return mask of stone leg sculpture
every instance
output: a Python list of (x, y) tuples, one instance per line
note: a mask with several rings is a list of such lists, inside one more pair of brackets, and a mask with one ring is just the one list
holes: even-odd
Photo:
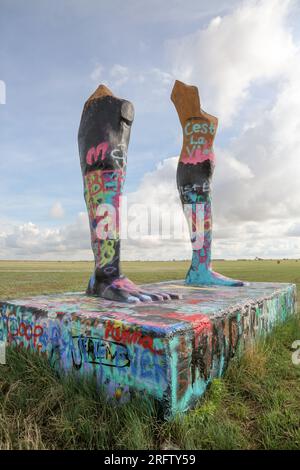
[(178, 299), (178, 295), (161, 292), (157, 293), (147, 292), (143, 290), (121, 274), (120, 265), (120, 203), (126, 171), (127, 153), (131, 127), (134, 116), (134, 109), (132, 104), (128, 101), (115, 97), (107, 87), (100, 85), (87, 101), (84, 107), (79, 128), (78, 141), (81, 167), (84, 183), (84, 195), (88, 211), (91, 235), (91, 240), (95, 261), (95, 270), (90, 279), (86, 294), (98, 296), (115, 301), (136, 302), (143, 301)]
[(188, 85), (176, 80), (170, 97), (177, 111), (183, 131), (183, 145), (180, 156), (177, 171), (177, 185), (182, 203), (189, 225), (193, 250), (191, 266), (187, 274), (185, 282), (190, 285), (210, 285), (233, 286), (242, 286), (244, 282), (231, 279), (213, 271), (211, 264), (212, 222), (211, 195), (211, 181), (215, 163), (213, 144), (218, 122), (217, 118), (208, 114), (201, 109), (199, 95), (197, 87)]

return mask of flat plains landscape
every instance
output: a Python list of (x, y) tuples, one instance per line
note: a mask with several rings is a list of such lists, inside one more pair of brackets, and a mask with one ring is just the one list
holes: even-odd
[[(66, 262), (62, 261), (0, 261), (0, 299), (13, 298), (31, 295), (69, 291), (82, 291), (86, 289), (89, 277), (93, 269), (93, 263), (85, 261)], [(227, 276), (249, 281), (266, 282), (289, 282), (297, 284), (298, 292), (300, 285), (300, 260), (244, 260), (239, 261), (215, 261), (213, 265), (215, 270)], [(190, 263), (186, 261), (168, 261), (142, 262), (122, 262), (123, 272), (133, 281), (139, 284), (184, 278)]]

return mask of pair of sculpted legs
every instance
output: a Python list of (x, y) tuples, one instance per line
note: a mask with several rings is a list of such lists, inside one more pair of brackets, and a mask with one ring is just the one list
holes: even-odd
[(126, 277), (121, 274), (120, 265), (120, 206), (126, 172), (127, 152), (131, 127), (134, 116), (134, 109), (132, 104), (128, 101), (116, 98), (107, 87), (101, 85), (85, 104), (81, 119), (78, 136), (79, 153), (84, 185), (84, 195), (88, 211), (92, 246), (95, 262), (95, 270), (90, 279), (87, 290), (87, 294), (102, 297), (109, 300), (131, 302), (168, 300), (172, 298), (179, 299), (178, 295), (165, 293), (147, 292), (141, 289)]
[[(79, 154), (84, 186), (84, 195), (88, 211), (92, 246), (95, 262), (95, 268), (88, 285), (87, 294), (115, 301), (135, 302), (146, 301), (161, 301), (180, 298), (177, 294), (145, 291), (121, 274), (120, 266), (120, 206), (126, 172), (127, 152), (134, 112), (133, 105), (128, 101), (115, 97), (106, 86), (100, 85), (84, 105), (78, 135)], [(214, 155), (212, 147), (218, 119), (203, 112), (200, 107), (200, 102), (197, 88), (176, 81), (171, 96), (176, 108), (184, 131), (183, 146), (177, 170), (177, 184), (182, 202), (190, 227), (193, 250), (192, 263), (186, 278), (186, 283), (194, 285), (228, 285), (232, 286), (243, 285), (242, 281), (236, 281), (220, 275), (211, 270), (211, 244), (212, 240), (210, 184), (214, 166)], [(201, 228), (197, 222), (197, 217), (201, 219)]]

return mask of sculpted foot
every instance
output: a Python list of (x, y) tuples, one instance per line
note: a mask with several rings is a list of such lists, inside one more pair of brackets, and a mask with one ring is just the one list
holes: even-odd
[(94, 274), (90, 280), (88, 285), (87, 294), (102, 297), (108, 300), (119, 302), (124, 302), (133, 303), (142, 302), (163, 301), (182, 298), (179, 294), (174, 294), (162, 292), (149, 292), (142, 289), (127, 278), (123, 276), (121, 276), (112, 280), (103, 280), (97, 281)]
[(186, 285), (200, 286), (198, 285), (221, 286), (229, 286), (236, 287), (245, 285), (243, 281), (233, 279), (222, 275), (214, 271), (210, 270), (195, 270), (191, 267), (188, 272), (185, 281)]

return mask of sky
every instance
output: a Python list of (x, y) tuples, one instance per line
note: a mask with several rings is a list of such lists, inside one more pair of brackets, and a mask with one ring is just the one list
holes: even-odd
[[(88, 221), (84, 198), (77, 143), (77, 134), (83, 104), (100, 83), (104, 83), (118, 96), (131, 101), (135, 108), (135, 119), (132, 127), (124, 195), (130, 209), (131, 234), (122, 241), (122, 259), (188, 259), (191, 253), (187, 226), (183, 218), (175, 182), (176, 169), (182, 141), (182, 131), (170, 96), (175, 78), (198, 87), (203, 109), (219, 118), (219, 127), (215, 142), (216, 166), (212, 187), (214, 231), (213, 258), (300, 258), (300, 86), (300, 0), (163, 0), (4, 0), (0, 0), (0, 106), (0, 259), (92, 259)], [(180, 234), (161, 237), (158, 230), (149, 235), (145, 228), (148, 217), (145, 207), (153, 213), (158, 207), (163, 225), (171, 218), (171, 227), (182, 227)]]

